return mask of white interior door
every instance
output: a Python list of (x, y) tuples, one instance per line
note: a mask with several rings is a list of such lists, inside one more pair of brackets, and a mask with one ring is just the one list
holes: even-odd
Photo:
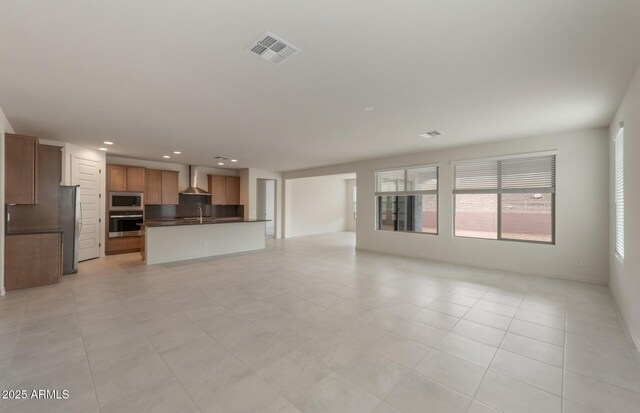
[(71, 159), (72, 175), (72, 185), (80, 185), (81, 221), (81, 226), (78, 250), (79, 261), (82, 261), (99, 257), (100, 251), (100, 215), (101, 209), (100, 186), (100, 162), (95, 160), (87, 159), (73, 154)]

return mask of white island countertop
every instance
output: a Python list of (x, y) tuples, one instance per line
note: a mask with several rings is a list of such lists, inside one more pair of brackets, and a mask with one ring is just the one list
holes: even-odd
[(147, 265), (194, 259), (235, 253), (262, 249), (266, 248), (265, 220), (234, 220), (205, 218), (201, 224), (198, 220), (166, 220), (148, 221), (143, 224), (143, 256)]

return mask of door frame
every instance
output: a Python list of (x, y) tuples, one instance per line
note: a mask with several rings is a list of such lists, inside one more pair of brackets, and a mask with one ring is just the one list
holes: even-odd
[[(265, 234), (269, 238), (275, 239), (277, 231), (276, 227), (277, 213), (276, 215), (277, 207), (277, 179), (273, 178), (257, 178), (256, 191), (256, 219), (265, 219), (266, 207), (266, 194), (267, 182), (272, 181), (273, 183), (273, 219), (272, 217), (273, 232), (271, 235), (267, 235), (265, 224)], [(265, 211), (264, 213), (260, 211)]]
[(347, 201), (347, 214), (346, 221), (347, 219), (346, 230), (349, 232), (357, 232), (357, 178), (346, 179)]

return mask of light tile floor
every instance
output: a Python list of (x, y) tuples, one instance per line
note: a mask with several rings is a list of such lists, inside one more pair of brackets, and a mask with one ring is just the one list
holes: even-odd
[(8, 294), (0, 299), (0, 387), (7, 390), (66, 389), (71, 393), (68, 400), (0, 400), (0, 412), (300, 412), (568, 412), (640, 412), (640, 372), (636, 355), (608, 289), (603, 286), (355, 251), (353, 234), (342, 233), (270, 242), (268, 250), (228, 257), (145, 267), (134, 253), (81, 263), (81, 275), (65, 277), (59, 285)]

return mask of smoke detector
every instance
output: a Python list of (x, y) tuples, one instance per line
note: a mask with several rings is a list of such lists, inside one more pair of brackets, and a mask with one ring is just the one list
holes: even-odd
[(275, 64), (279, 64), (300, 50), (300, 49), (272, 34), (267, 32), (256, 41), (249, 49), (250, 52), (265, 60)]
[(431, 130), (433, 131), (428, 131), (423, 133), (419, 133), (418, 135), (426, 139), (431, 138), (442, 135), (442, 132), (441, 132), (437, 130)]

